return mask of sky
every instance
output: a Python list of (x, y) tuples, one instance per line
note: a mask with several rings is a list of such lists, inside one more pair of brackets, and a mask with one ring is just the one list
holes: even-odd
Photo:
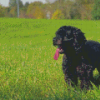
[[(0, 0), (0, 3), (1, 5), (6, 7), (9, 6), (9, 0)], [(21, 0), (23, 3), (24, 4), (27, 2), (32, 3), (30, 2), (38, 1), (42, 1), (43, 3), (47, 2), (44, 0)], [(48, 0), (52, 3), (52, 2), (56, 0)]]

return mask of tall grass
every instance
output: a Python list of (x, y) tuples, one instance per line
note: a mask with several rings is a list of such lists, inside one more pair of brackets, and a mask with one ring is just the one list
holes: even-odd
[(93, 40), (100, 41), (99, 39), (100, 37), (99, 33), (100, 29), (100, 21), (74, 20), (59, 20), (31, 19), (20, 19), (4, 18), (0, 18), (0, 100), (85, 100), (83, 99), (92, 100), (99, 100), (100, 98), (99, 94), (100, 92), (99, 90), (95, 88), (94, 90), (90, 91), (88, 91), (86, 95), (84, 92), (80, 92), (78, 88), (76, 92), (75, 92), (73, 88), (71, 88), (71, 92), (67, 91), (67, 85), (64, 80), (64, 76), (62, 70), (62, 56), (64, 55), (60, 55), (58, 61), (53, 60), (54, 52), (55, 54), (56, 49), (52, 44), (52, 39), (55, 35), (55, 33), (59, 27), (60, 27), (64, 25), (69, 25), (74, 26), (79, 28), (84, 32), (87, 39), (91, 39)]

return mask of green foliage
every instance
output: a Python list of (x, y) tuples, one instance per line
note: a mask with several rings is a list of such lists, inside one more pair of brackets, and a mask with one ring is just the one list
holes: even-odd
[(81, 19), (81, 15), (79, 11), (79, 5), (77, 5), (76, 3), (71, 6), (74, 6), (70, 9), (70, 13), (71, 19)]
[[(9, 3), (9, 9), (10, 9), (9, 13), (10, 17), (17, 17), (17, 1), (15, 0), (10, 0)], [(21, 0), (19, 0), (19, 9), (22, 10), (22, 8), (24, 12), (23, 5), (23, 4)]]
[[(32, 19), (38, 18), (38, 19), (42, 18), (46, 18), (48, 12), (50, 12), (50, 18), (55, 19), (87, 19), (91, 20), (91, 10), (92, 6), (91, 7), (91, 8), (88, 6), (92, 5), (93, 5), (94, 1), (95, 0), (57, 0), (53, 3), (45, 3), (45, 4), (39, 1), (35, 1), (35, 2), (29, 4), (27, 1), (25, 5), (24, 3), (24, 7), (22, 1), (23, 0), (19, 0), (19, 17), (22, 18), (34, 18)], [(1, 8), (0, 10), (0, 16), (11, 17), (16, 17), (17, 15), (16, 16), (16, 11), (15, 7), (17, 7), (16, 0), (9, 0), (9, 7), (5, 10), (4, 11), (4, 12), (5, 15), (3, 15), (2, 11), (3, 12)], [(58, 9), (58, 12), (57, 10), (54, 12), (55, 9)], [(39, 9), (35, 8), (38, 7), (39, 7)], [(51, 0), (47, 0), (45, 1), (49, 1)], [(15, 10), (15, 14), (14, 12)], [(40, 12), (37, 12), (38, 11)], [(95, 14), (95, 11), (94, 12)]]
[[(10, 8), (13, 7), (15, 7), (17, 4), (16, 0), (9, 0), (9, 4)], [(23, 5), (23, 4), (21, 0), (19, 0), (19, 7), (21, 7), (22, 9)]]
[(95, 2), (93, 3), (95, 3), (93, 8), (92, 15), (93, 19), (99, 20), (100, 18), (100, 0), (95, 0)]
[(11, 12), (9, 12), (11, 17), (17, 17), (17, 7), (15, 6), (16, 7), (12, 7), (10, 11)]
[(29, 5), (27, 11), (27, 15), (31, 18), (33, 18), (40, 19), (45, 17), (45, 15), (41, 8), (42, 4), (41, 2), (34, 2), (30, 4)]
[(27, 8), (29, 4), (29, 2), (26, 2), (24, 6)]
[(0, 17), (4, 17), (5, 9), (5, 8), (0, 5)]
[(80, 4), (90, 4), (94, 2), (94, 0), (74, 0)]
[(12, 7), (16, 6), (16, 0), (9, 0), (9, 6)]
[(23, 2), (20, 0), (19, 1), (19, 7), (22, 8), (23, 6)]
[(33, 14), (35, 11), (35, 7), (33, 3), (29, 4), (29, 6), (27, 8), (27, 12), (26, 13), (29, 18), (34, 18)]
[(52, 15), (52, 18), (50, 19), (64, 19), (64, 15), (61, 10), (57, 9)]
[(33, 6), (38, 6), (40, 7), (44, 4), (40, 1), (35, 1), (34, 3), (33, 1)]
[(33, 13), (33, 17), (34, 15), (36, 19), (41, 19), (45, 18), (45, 15), (43, 11), (37, 6), (35, 9), (35, 13)]

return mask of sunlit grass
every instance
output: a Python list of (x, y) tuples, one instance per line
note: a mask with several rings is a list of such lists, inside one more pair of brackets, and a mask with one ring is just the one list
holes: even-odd
[[(53, 58), (56, 49), (57, 48), (52, 45), (52, 40), (55, 35), (54, 33), (56, 32), (58, 28), (64, 25), (69, 25), (74, 26), (79, 28), (84, 32), (87, 39), (91, 39), (93, 40), (100, 41), (99, 38), (100, 37), (99, 32), (100, 28), (99, 27), (100, 21), (95, 21), (67, 20), (43, 20), (23, 19), (12, 19), (0, 18), (0, 24), (1, 22), (0, 31), (0, 99), (3, 100), (12, 100), (10, 99), (19, 100), (70, 100), (76, 100), (89, 99), (96, 100), (100, 98), (98, 94), (100, 91), (95, 89), (96, 90), (88, 91), (86, 95), (84, 92), (80, 92), (80, 90), (77, 90), (76, 93), (72, 87), (70, 92), (67, 91), (67, 87), (68, 87), (64, 80), (64, 77), (62, 69), (62, 54), (56, 62)], [(97, 71), (93, 72), (96, 76), (97, 72)]]

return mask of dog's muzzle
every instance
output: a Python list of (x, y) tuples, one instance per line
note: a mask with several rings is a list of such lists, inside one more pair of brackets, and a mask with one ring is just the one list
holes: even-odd
[(53, 44), (54, 46), (62, 44), (62, 38), (57, 39), (55, 36), (53, 39)]
[(57, 40), (55, 36), (53, 39), (53, 45), (56, 46), (57, 44)]
[(64, 53), (63, 49), (62, 48), (62, 38), (59, 38), (59, 39), (55, 37), (53, 39), (53, 44), (54, 46), (58, 46), (59, 52), (60, 54)]

